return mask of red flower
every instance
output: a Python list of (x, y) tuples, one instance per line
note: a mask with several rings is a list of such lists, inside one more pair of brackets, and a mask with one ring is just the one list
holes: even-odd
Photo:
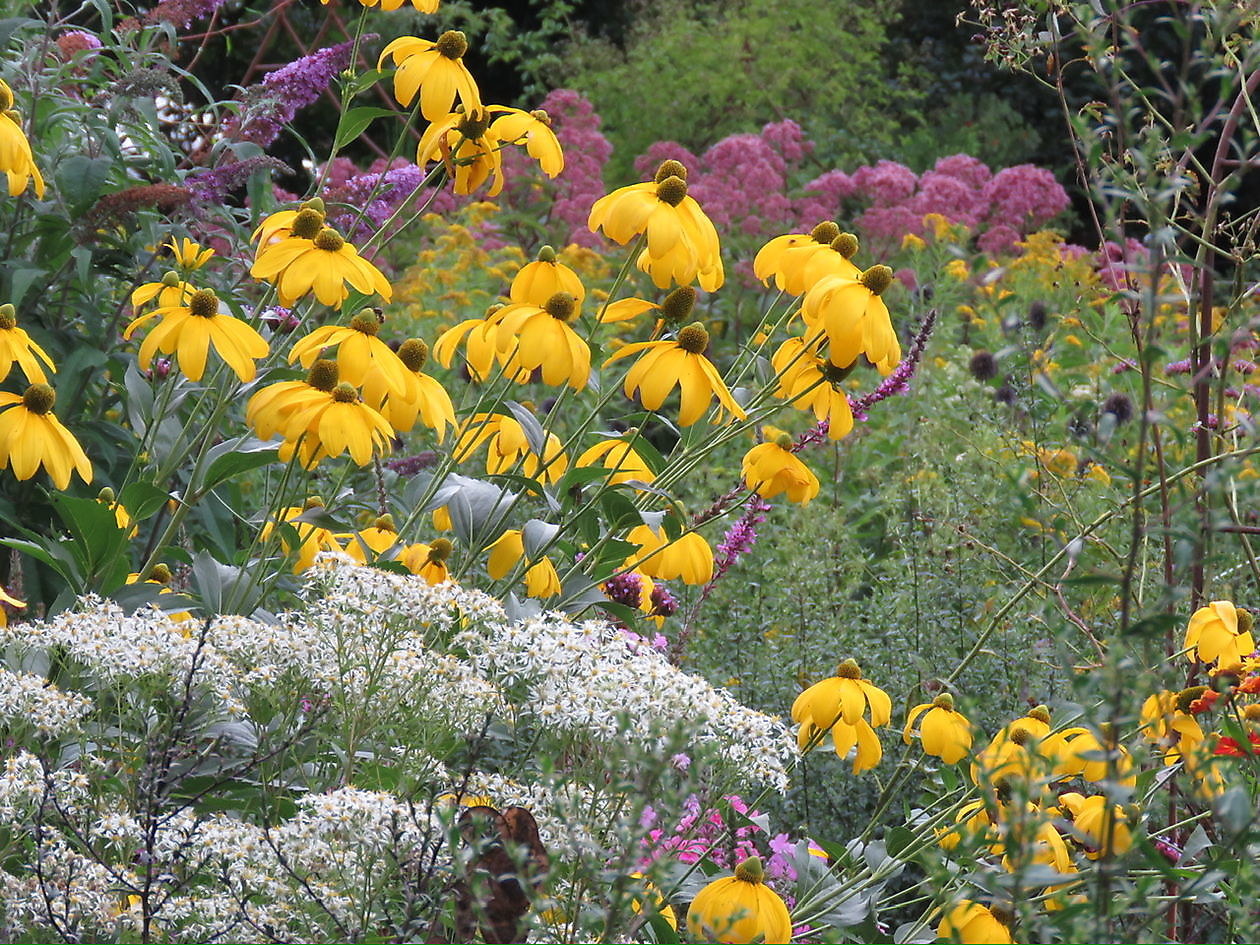
[(1214, 751), (1214, 755), (1221, 755), (1233, 757), (1241, 757), (1260, 754), (1260, 734), (1253, 732), (1248, 735), (1250, 747), (1245, 748), (1236, 739), (1229, 737), (1220, 738)]

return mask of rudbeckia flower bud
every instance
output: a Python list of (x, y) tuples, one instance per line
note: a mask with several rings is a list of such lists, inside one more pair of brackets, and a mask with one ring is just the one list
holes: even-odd
[(100, 501), (106, 504), (113, 504), (116, 500), (116, 495), (114, 490), (110, 487), (106, 486), (101, 489), (97, 497)]
[(894, 277), (893, 271), (890, 267), (883, 265), (875, 265), (862, 272), (858, 280), (874, 295), (881, 295), (891, 284)]
[(654, 177), (654, 181), (659, 184), (671, 176), (679, 178), (685, 182), (688, 176), (688, 170), (682, 163), (676, 160), (671, 159), (665, 161), (660, 164)]
[(847, 259), (851, 259), (857, 252), (859, 248), (859, 239), (853, 234), (848, 232), (838, 233), (830, 243), (832, 249)]
[(151, 567), (144, 577), (144, 581), (150, 581), (165, 585), (170, 585), (173, 576), (169, 566), (163, 563), (158, 563)]
[(661, 316), (664, 321), (672, 325), (680, 323), (691, 314), (694, 308), (697, 296), (696, 290), (689, 286), (681, 286), (667, 295), (660, 307)]
[(376, 336), (379, 332), (381, 325), (381, 319), (374, 309), (364, 307), (351, 321), (349, 327), (354, 330), (370, 336)]
[(677, 337), (677, 345), (691, 354), (702, 354), (707, 350), (709, 342), (709, 335), (701, 323), (697, 321), (680, 330)]
[(816, 243), (823, 244), (831, 244), (840, 234), (839, 226), (833, 221), (822, 221), (814, 227), (811, 233), (811, 237)]
[(326, 211), (326, 207), (322, 198), (316, 196), (304, 201), (301, 205), (301, 210), (311, 210), (323, 215)]
[(411, 372), (420, 372), (428, 360), (429, 350), (428, 345), (422, 340), (418, 338), (409, 338), (400, 345), (397, 353), (399, 358)]
[[(318, 359), (312, 365), (308, 372), (306, 383), (311, 387), (321, 391), (330, 392), (337, 386), (339, 371), (336, 361), (328, 359)], [(322, 506), (322, 499), (317, 503)], [(308, 498), (308, 502), (316, 500)]]
[(469, 48), (466, 36), (462, 31), (454, 30), (448, 30), (441, 35), (433, 46), (442, 56), (453, 60), (462, 58)]
[(163, 275), (160, 281), (164, 286), (173, 288), (178, 287), (181, 281), (178, 273), (172, 270), (168, 270)]
[(550, 244), (544, 244), (539, 250), (536, 256), (537, 261), (547, 263), (555, 263), (557, 256), (555, 249)]
[(665, 178), (657, 184), (656, 195), (660, 201), (674, 207), (678, 206), (688, 194), (686, 182), (682, 178), (675, 176)]

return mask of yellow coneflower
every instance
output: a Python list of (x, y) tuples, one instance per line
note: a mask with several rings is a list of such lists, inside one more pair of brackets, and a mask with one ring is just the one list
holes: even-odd
[(806, 292), (802, 305), (802, 313), (808, 324), (825, 331), (828, 339), (830, 362), (841, 368), (851, 366), (862, 354), (883, 374), (889, 374), (901, 358), (899, 342), (892, 327), (890, 315), (881, 295), (893, 282), (893, 272), (889, 267), (880, 265), (864, 270), (857, 279), (840, 276), (827, 276), (820, 279)]
[(68, 487), (72, 472), (76, 472), (85, 483), (91, 483), (93, 474), (91, 463), (76, 439), (60, 422), (51, 411), (55, 403), (55, 391), (45, 383), (30, 384), (23, 395), (0, 391), (0, 470), (8, 465), (19, 480), (31, 479), (42, 465), (56, 488), (62, 491)]
[(542, 483), (554, 483), (561, 478), (569, 464), (558, 437), (551, 433), (546, 434), (542, 457), (535, 453), (521, 424), (512, 417), (500, 414), (476, 413), (465, 422), (452, 452), (457, 462), (462, 462), (470, 458), (483, 443), (488, 444), (486, 472), (493, 475), (511, 472), (520, 461), (522, 474), (528, 477), (540, 476)]
[(352, 384), (342, 381), (315, 403), (295, 411), (287, 426), (288, 437), (277, 454), (286, 462), (300, 446), (300, 461), (309, 469), (326, 457), (335, 457), (346, 451), (358, 466), (367, 466), (375, 454), (388, 452), (394, 436), (393, 428), (378, 412), (362, 402), (358, 391)]
[(363, 394), (364, 402), (381, 412), (398, 433), (410, 431), (418, 418), (436, 432), (438, 441), (443, 441), (447, 428), (457, 425), (454, 408), (449, 395), (436, 379), (422, 372), (428, 356), (428, 346), (420, 339), (412, 338), (402, 343), (396, 355), (408, 372), (408, 389), (401, 395), (391, 391), (385, 372), (374, 365), (363, 379)]
[(568, 266), (560, 262), (553, 247), (545, 244), (539, 251), (535, 260), (523, 266), (512, 280), (508, 296), (511, 302), (530, 304), (543, 307), (546, 301), (559, 292), (565, 292), (574, 297), (575, 307), (579, 310), (585, 298), (585, 289), (578, 275)]
[(920, 742), (925, 753), (938, 757), (947, 764), (953, 764), (961, 760), (970, 750), (974, 737), (972, 724), (963, 715), (955, 710), (953, 698), (949, 693), (940, 693), (932, 702), (917, 705), (908, 712), (903, 735), (904, 741), (909, 744), (915, 723), (919, 716), (923, 716), (920, 726)]
[(136, 328), (155, 316), (161, 316), (161, 323), (149, 332), (139, 350), (138, 358), (141, 368), (147, 369), (155, 353), (174, 354), (181, 372), (193, 382), (200, 381), (204, 373), (208, 351), (212, 347), (243, 382), (252, 381), (256, 373), (255, 359), (266, 357), (269, 351), (268, 344), (258, 332), (244, 322), (221, 311), (220, 301), (212, 289), (198, 289), (183, 301), (169, 305), (160, 305), (152, 312), (133, 320), (122, 334), (128, 339)]
[(6, 378), (15, 362), (20, 367), (29, 383), (47, 383), (48, 379), (40, 362), (51, 372), (57, 372), (54, 363), (44, 349), (31, 339), (27, 332), (17, 325), (16, 310), (12, 304), (6, 303), (0, 306), (0, 382)]
[[(489, 378), (496, 362), (504, 360), (505, 356), (500, 356), (496, 338), (497, 328), (491, 319), (493, 314), (500, 306), (492, 307), (485, 318), (465, 319), (442, 333), (433, 344), (433, 355), (443, 366), (449, 368), (462, 341), (465, 345), (465, 362), (473, 381), (482, 382)], [(529, 379), (529, 371), (513, 377), (522, 384)]]
[(841, 384), (848, 375), (850, 368), (838, 368), (816, 353), (816, 346), (799, 337), (789, 337), (778, 348), (772, 358), (772, 364), (779, 378), (774, 397), (789, 400), (792, 406), (812, 410), (817, 420), (828, 422), (828, 435), (833, 440), (839, 440), (852, 431), (854, 421), (850, 404)]
[(338, 540), (344, 541), (346, 552), (359, 563), (367, 563), (370, 551), (372, 558), (377, 558), (398, 547), (400, 541), (392, 515), (387, 513), (377, 517), (371, 525), (349, 534), (337, 535)]
[[(487, 548), (489, 555), (487, 570), (492, 580), (499, 580), (506, 576), (521, 559), (526, 557), (522, 531), (517, 529), (509, 529)], [(528, 566), (524, 576), (527, 595), (536, 598), (546, 598), (559, 595), (562, 589), (558, 574), (549, 558), (544, 555), (527, 559)]]
[(290, 306), (307, 293), (313, 291), (320, 303), (338, 309), (349, 295), (348, 284), (365, 295), (378, 294), (388, 301), (392, 296), (392, 289), (387, 279), (372, 263), (360, 256), (356, 248), (333, 227), (324, 226), (310, 239), (295, 234), (261, 247), (250, 271), (250, 276), (276, 285), (281, 305)]
[(788, 434), (778, 430), (772, 438), (751, 448), (743, 457), (741, 473), (745, 486), (766, 500), (785, 492), (790, 500), (802, 505), (808, 504), (820, 491), (820, 482), (812, 472), (792, 451), (793, 441)]
[(946, 941), (964, 943), (988, 943), (995, 945), (1012, 945), (1013, 939), (1008, 925), (1000, 919), (987, 907), (975, 902), (963, 900), (953, 907), (942, 919), (937, 930), (937, 937)]
[[(269, 521), (264, 525), (261, 536), (264, 541), (276, 530), (276, 523), (288, 523), (296, 530), (298, 541), (297, 556), (292, 569), (295, 574), (306, 570), (312, 565), (317, 554), (321, 551), (343, 552), (343, 548), (331, 530), (295, 519), (307, 512), (324, 509), (324, 503), (321, 497), (313, 496), (302, 506), (294, 506), (283, 509), (274, 521)], [(286, 553), (292, 553), (293, 549), (281, 530), (281, 544)]]
[(428, 544), (419, 542), (409, 545), (399, 554), (398, 559), (409, 571), (422, 578), (431, 585), (437, 585), (451, 580), (447, 562), (453, 550), (452, 542), (444, 538), (438, 538)]
[[(816, 744), (823, 733), (830, 732), (837, 754), (843, 758), (855, 747), (854, 773), (859, 773), (874, 767), (882, 758), (882, 747), (872, 727), (888, 724), (891, 717), (891, 701), (885, 692), (864, 679), (856, 661), (849, 659), (839, 665), (836, 674), (804, 690), (794, 701), (791, 712), (793, 720), (802, 724), (798, 734), (798, 745), (804, 750), (812, 743)], [(869, 712), (869, 720), (863, 716)]]
[(724, 273), (716, 229), (695, 200), (687, 194), (686, 169), (680, 162), (670, 160), (661, 164), (653, 181), (624, 187), (596, 200), (587, 222), (592, 232), (602, 229), (609, 238), (622, 245), (644, 233), (648, 243), (636, 262), (640, 269), (649, 274), (658, 288), (666, 288), (673, 281), (685, 285), (695, 279), (705, 291), (714, 291), (724, 282)]
[(156, 298), (159, 310), (175, 306), (186, 305), (191, 297), (197, 290), (193, 284), (181, 280), (175, 271), (167, 271), (159, 281), (140, 284), (131, 294), (130, 299), (135, 320), (127, 327), (130, 333), (159, 315), (158, 311), (154, 310), (143, 316), (139, 314), (141, 308)]
[(575, 297), (566, 292), (557, 292), (541, 306), (524, 303), (512, 303), (497, 310), (491, 318), (496, 330), (495, 339), (500, 354), (508, 356), (503, 368), (506, 374), (527, 377), (535, 370), (541, 370), (544, 383), (552, 385), (567, 384), (578, 392), (586, 387), (591, 373), (590, 350), (586, 343), (568, 324), (576, 315)]
[[(369, 8), (379, 6), (381, 10), (391, 12), (400, 9), (407, 0), (359, 0), (361, 5)], [(436, 12), (440, 4), (440, 0), (410, 0), (411, 5), (418, 11), (427, 14), (432, 14)], [(319, 0), (323, 5), (327, 5), (331, 0)]]
[(44, 181), (35, 163), (29, 142), (19, 123), (20, 117), (14, 109), (14, 98), (11, 89), (4, 81), (0, 79), (0, 171), (7, 175), (9, 195), (15, 197), (23, 194), (32, 180), (36, 195), (41, 200), (45, 192)]
[(292, 418), (304, 409), (322, 403), (339, 381), (337, 363), (327, 359), (319, 359), (311, 365), (306, 379), (298, 381), (282, 381), (262, 387), (252, 395), (246, 406), (246, 421), (261, 440), (269, 440), (278, 432), (287, 439), (296, 440), (300, 432), (291, 437), (287, 433)]
[(715, 366), (704, 356), (709, 340), (708, 333), (698, 321), (678, 331), (677, 339), (633, 343), (622, 348), (604, 362), (605, 367), (621, 358), (644, 351), (624, 379), (624, 392), (631, 398), (638, 394), (644, 407), (649, 410), (658, 410), (675, 386), (679, 388), (681, 399), (678, 423), (685, 427), (702, 419), (713, 398), (736, 419), (746, 419), (746, 414), (731, 395)]
[(859, 278), (860, 272), (850, 259), (858, 250), (858, 239), (851, 233), (842, 233), (834, 222), (825, 221), (816, 226), (810, 234), (788, 234), (773, 238), (763, 246), (754, 259), (754, 275), (765, 283), (773, 278), (776, 286), (792, 295), (801, 295), (814, 285), (821, 277), (834, 275), (853, 279)]
[(755, 856), (744, 860), (736, 866), (734, 876), (713, 880), (697, 893), (688, 910), (686, 924), (693, 940), (720, 943), (762, 942), (767, 943), (789, 943), (792, 937), (792, 919), (784, 901), (763, 882), (764, 872), (760, 858)]
[(627, 439), (617, 438), (609, 438), (587, 449), (576, 459), (575, 466), (580, 467), (600, 465), (609, 470), (608, 485), (614, 485), (631, 481), (649, 484), (654, 480), (655, 474)]
[(467, 195), (477, 191), (489, 180), (488, 196), (494, 197), (502, 190), (503, 184), (501, 155), (503, 144), (493, 129), (488, 112), (482, 109), (456, 111), (434, 121), (424, 133), (417, 147), (416, 163), (422, 168), (432, 161), (446, 161), (453, 172), (453, 189), (456, 194)]
[(392, 57), (397, 68), (394, 78), (394, 94), (399, 103), (405, 107), (409, 106), (419, 91), (421, 113), (429, 122), (436, 122), (452, 111), (457, 96), (467, 111), (481, 110), (481, 99), (475, 80), (461, 59), (468, 49), (467, 39), (461, 31), (447, 30), (435, 42), (411, 36), (403, 36), (389, 43), (380, 55), (377, 68), (382, 68), (387, 57)]
[(527, 154), (538, 162), (541, 169), (548, 178), (554, 178), (564, 170), (564, 160), (562, 148), (551, 126), (550, 116), (542, 109), (529, 112), (506, 106), (492, 105), (486, 110), (490, 113), (499, 115), (491, 121), (490, 132), (503, 144), (512, 144), (524, 146)]
[(632, 556), (630, 563), (637, 561), (637, 567), (652, 577), (662, 580), (682, 579), (686, 584), (703, 585), (712, 579), (714, 564), (712, 549), (701, 535), (693, 531), (682, 534), (678, 539), (671, 541), (663, 531), (657, 531), (645, 524), (632, 528), (625, 540), (640, 547), (640, 553)]
[(203, 267), (215, 254), (214, 248), (202, 247), (199, 243), (187, 238), (178, 239), (171, 237), (162, 247), (170, 249), (177, 263), (185, 269), (194, 270)]
[(330, 325), (317, 328), (294, 344), (288, 356), (289, 362), (299, 361), (303, 367), (309, 367), (327, 348), (336, 347), (339, 378), (355, 386), (362, 385), (371, 373), (376, 372), (391, 393), (404, 396), (410, 389), (411, 375), (396, 353), (378, 337), (382, 321), (373, 309), (363, 309), (353, 318), (348, 326)]

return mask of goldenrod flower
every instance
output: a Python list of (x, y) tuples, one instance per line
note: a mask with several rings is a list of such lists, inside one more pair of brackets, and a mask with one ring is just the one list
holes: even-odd
[(989, 945), (1013, 945), (1014, 940), (1007, 924), (1002, 921), (987, 907), (975, 902), (964, 900), (953, 907), (942, 919), (936, 932), (938, 938), (967, 945), (974, 943), (985, 943)]
[(172, 236), (162, 247), (170, 249), (180, 267), (190, 270), (202, 268), (215, 254), (215, 250), (211, 248), (204, 248), (196, 242), (187, 238), (177, 239)]
[(946, 764), (954, 764), (967, 755), (973, 742), (973, 727), (966, 717), (954, 709), (953, 697), (948, 693), (941, 693), (932, 702), (918, 705), (909, 711), (903, 734), (904, 742), (909, 744), (915, 721), (922, 715), (920, 730), (921, 745), (925, 753), (941, 758)]
[(378, 59), (378, 70), (382, 67), (387, 57), (392, 56), (397, 69), (394, 78), (394, 94), (400, 105), (409, 106), (419, 91), (421, 113), (427, 121), (436, 122), (452, 111), (457, 96), (468, 112), (481, 110), (481, 100), (475, 81), (461, 58), (468, 50), (467, 38), (461, 31), (447, 30), (435, 42), (411, 36), (400, 37), (387, 45)]
[(851, 366), (861, 354), (883, 374), (889, 374), (900, 360), (901, 352), (888, 310), (880, 296), (893, 282), (893, 272), (888, 266), (872, 266), (855, 279), (838, 276), (829, 276), (819, 279), (805, 294), (802, 311), (807, 323), (825, 331), (829, 342), (829, 360), (839, 368)]
[[(506, 576), (525, 555), (522, 530), (511, 529), (506, 531), (488, 547), (489, 557), (487, 568), (489, 576), (494, 580), (499, 580)], [(544, 555), (528, 561), (528, 567), (524, 576), (527, 595), (536, 598), (546, 598), (559, 595), (562, 589), (559, 577), (552, 562)]]
[(371, 263), (359, 255), (357, 249), (332, 227), (325, 226), (309, 239), (294, 235), (260, 247), (256, 260), (250, 270), (250, 276), (276, 284), (281, 305), (290, 306), (308, 292), (313, 291), (320, 302), (334, 308), (339, 307), (349, 295), (348, 284), (367, 296), (375, 292), (388, 301), (392, 296), (392, 288), (382, 273)]
[(858, 240), (852, 233), (842, 233), (834, 222), (825, 221), (816, 226), (810, 234), (788, 234), (773, 238), (760, 249), (754, 260), (754, 275), (764, 283), (773, 278), (776, 286), (791, 295), (802, 295), (824, 276), (838, 276), (856, 280), (861, 273), (851, 261), (858, 249)]
[(792, 451), (792, 439), (785, 433), (781, 433), (774, 438), (753, 447), (743, 457), (741, 475), (747, 488), (767, 500), (785, 492), (791, 501), (806, 505), (817, 495), (820, 489), (820, 482), (812, 472)]
[(27, 332), (17, 325), (15, 308), (11, 303), (0, 304), (0, 382), (7, 377), (15, 361), (20, 367), (29, 383), (47, 383), (48, 378), (40, 364), (41, 359), (50, 372), (57, 372), (54, 363), (44, 349), (31, 339)]
[(1100, 795), (1086, 797), (1074, 791), (1059, 795), (1059, 803), (1069, 812), (1073, 830), (1087, 847), (1086, 856), (1092, 860), (1126, 852), (1132, 846), (1132, 835), (1123, 809), (1117, 805), (1109, 805), (1106, 796)]
[(538, 252), (537, 259), (523, 266), (512, 280), (509, 296), (511, 302), (531, 304), (543, 308), (546, 301), (560, 291), (573, 296), (575, 308), (579, 310), (585, 298), (585, 288), (574, 270), (559, 261), (555, 249), (545, 244)]
[(51, 411), (55, 403), (55, 391), (45, 383), (30, 384), (23, 395), (0, 391), (0, 469), (8, 465), (19, 480), (31, 479), (42, 465), (56, 488), (62, 491), (68, 487), (72, 472), (76, 472), (85, 483), (91, 483), (93, 474), (91, 463), (75, 438), (60, 422)]
[(428, 583), (433, 586), (452, 580), (446, 563), (453, 549), (451, 542), (444, 538), (439, 538), (428, 544), (418, 542), (407, 546), (398, 556), (398, 560), (414, 574), (421, 577)]
[(662, 580), (682, 579), (686, 584), (703, 585), (712, 580), (714, 563), (712, 550), (704, 538), (694, 531), (686, 532), (671, 542), (662, 529), (659, 533), (645, 524), (635, 527), (626, 537), (626, 541), (638, 545), (641, 550), (629, 563), (637, 562), (637, 567), (652, 577)]
[(20, 125), (20, 115), (14, 109), (14, 99), (11, 89), (4, 81), (0, 79), (0, 171), (7, 174), (9, 195), (15, 197), (24, 193), (29, 183), (33, 180), (36, 196), (42, 199), (45, 192), (44, 181), (35, 163), (30, 145)]
[(641, 234), (646, 234), (647, 246), (636, 261), (640, 269), (649, 274), (658, 288), (666, 288), (673, 282), (684, 285), (696, 279), (703, 290), (714, 291), (724, 282), (724, 274), (716, 229), (695, 200), (687, 194), (686, 168), (677, 161), (665, 161), (658, 169), (655, 180), (621, 188), (595, 201), (587, 223), (592, 231), (602, 230), (610, 238), (622, 246)]
[(828, 437), (838, 441), (852, 431), (854, 421), (848, 397), (841, 385), (850, 372), (850, 368), (839, 368), (816, 353), (816, 346), (808, 343), (804, 339), (794, 336), (786, 339), (772, 356), (772, 364), (779, 379), (774, 397), (789, 400), (792, 406), (812, 410), (817, 420), (828, 422)]
[(500, 355), (507, 358), (503, 365), (505, 373), (518, 379), (540, 369), (544, 383), (551, 385), (567, 384), (577, 391), (584, 390), (591, 376), (590, 349), (586, 343), (567, 323), (576, 316), (575, 297), (567, 292), (557, 292), (541, 306), (525, 303), (512, 303), (497, 310), (489, 320), (495, 327), (495, 342)]
[[(302, 521), (294, 521), (300, 516), (309, 511), (324, 508), (323, 500), (317, 496), (313, 496), (302, 506), (289, 507), (282, 510), (275, 521), (268, 521), (264, 526), (260, 537), (265, 541), (275, 530), (277, 522), (291, 524), (296, 531), (298, 539), (297, 557), (292, 568), (294, 574), (307, 570), (314, 562), (315, 557), (319, 551), (343, 552), (343, 548), (331, 530)], [(281, 530), (281, 544), (286, 553), (291, 553), (293, 549)]]
[(609, 486), (632, 481), (643, 483), (650, 483), (655, 479), (655, 475), (645, 461), (633, 448), (628, 440), (620, 438), (606, 439), (584, 451), (575, 462), (576, 467), (586, 467), (598, 464), (611, 471), (607, 481)]
[(1195, 612), (1190, 619), (1183, 646), (1191, 652), (1187, 656), (1209, 663), (1220, 660), (1220, 666), (1239, 662), (1257, 649), (1251, 632), (1254, 622), (1251, 614), (1228, 601), (1214, 601)]
[(734, 876), (712, 881), (697, 893), (688, 909), (687, 924), (690, 935), (696, 941), (724, 943), (761, 942), (770, 943), (789, 943), (792, 936), (792, 920), (784, 901), (763, 882), (764, 871), (759, 857), (753, 856), (736, 865)]
[(395, 433), (388, 422), (375, 410), (363, 403), (356, 388), (343, 380), (312, 404), (295, 411), (288, 422), (288, 437), (278, 452), (280, 460), (288, 461), (299, 447), (302, 464), (309, 469), (326, 457), (335, 457), (347, 451), (358, 466), (365, 466), (371, 462), (374, 454), (388, 452)]
[(453, 455), (458, 463), (465, 461), (484, 443), (488, 444), (486, 471), (491, 475), (512, 472), (519, 462), (522, 475), (534, 477), (541, 472), (541, 482), (554, 483), (562, 477), (568, 465), (560, 440), (551, 432), (546, 433), (542, 456), (535, 453), (520, 423), (512, 417), (500, 414), (477, 413), (466, 421), (453, 448)]
[(288, 356), (289, 362), (299, 361), (305, 367), (309, 367), (327, 348), (336, 347), (339, 378), (355, 386), (362, 385), (373, 371), (379, 375), (378, 383), (383, 383), (390, 393), (405, 396), (411, 389), (411, 374), (395, 352), (378, 337), (382, 319), (371, 309), (362, 309), (347, 326), (328, 325), (317, 328), (294, 344)]
[(746, 420), (746, 414), (731, 395), (715, 366), (703, 355), (709, 343), (708, 333), (698, 321), (678, 331), (676, 340), (638, 342), (625, 346), (604, 362), (605, 367), (617, 360), (639, 352), (645, 352), (630, 369), (625, 378), (623, 387), (627, 396), (633, 398), (637, 392), (644, 407), (649, 410), (658, 410), (675, 386), (679, 388), (681, 400), (678, 423), (684, 427), (693, 424), (703, 417), (713, 398), (736, 418)]
[(175, 354), (179, 369), (192, 382), (200, 381), (204, 373), (208, 351), (212, 347), (243, 382), (252, 381), (256, 373), (255, 360), (267, 356), (269, 349), (268, 344), (257, 331), (239, 319), (223, 313), (221, 303), (212, 289), (199, 289), (179, 303), (158, 306), (153, 312), (133, 320), (122, 335), (128, 339), (135, 329), (154, 316), (161, 316), (161, 323), (150, 331), (139, 349), (138, 360), (141, 368), (147, 369), (155, 353)]
[(418, 418), (435, 431), (439, 442), (443, 441), (447, 428), (456, 426), (455, 412), (449, 395), (436, 379), (423, 373), (422, 369), (427, 360), (428, 348), (422, 340), (411, 337), (399, 347), (397, 358), (407, 370), (408, 388), (402, 395), (391, 391), (386, 373), (379, 365), (372, 365), (363, 381), (363, 401), (381, 412), (398, 433), (410, 431)]
[(490, 131), (502, 144), (512, 144), (524, 146), (528, 155), (536, 160), (547, 178), (555, 178), (564, 169), (564, 159), (561, 146), (551, 126), (550, 116), (542, 109), (529, 112), (507, 106), (491, 105), (486, 111), (499, 115), (491, 122)]
[(503, 188), (501, 153), (503, 144), (492, 130), (488, 112), (481, 108), (469, 111), (460, 110), (434, 121), (424, 133), (417, 148), (416, 162), (422, 168), (432, 161), (444, 161), (452, 175), (454, 193), (466, 195), (471, 194), (491, 179), (487, 195), (494, 198)]

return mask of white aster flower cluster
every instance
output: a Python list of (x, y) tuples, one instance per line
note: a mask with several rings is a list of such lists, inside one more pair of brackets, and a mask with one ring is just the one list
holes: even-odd
[(88, 780), (82, 773), (66, 769), (56, 771), (51, 774), (51, 782), (46, 778), (44, 767), (37, 756), (24, 749), (4, 759), (0, 780), (0, 825), (20, 824), (30, 820), (34, 811), (42, 804), (46, 791), (54, 792), (63, 808), (77, 809), (87, 796)]
[(30, 726), (43, 735), (58, 735), (77, 731), (80, 719), (92, 710), (92, 700), (80, 694), (62, 692), (42, 676), (30, 673), (16, 673), (0, 666), (0, 721), (10, 726), (21, 724)]
[(619, 742), (659, 756), (668, 749), (672, 738), (684, 730), (695, 754), (710, 750), (738, 775), (785, 791), (795, 745), (789, 731), (779, 719), (751, 709), (700, 677), (680, 671), (652, 648), (631, 643), (615, 628), (603, 621), (573, 622), (561, 614), (549, 613), (519, 621), (491, 624), (482, 636), (470, 631), (458, 639), (475, 665), (492, 678), (526, 683), (529, 695), (523, 702), (549, 726), (586, 735), (595, 743)]

